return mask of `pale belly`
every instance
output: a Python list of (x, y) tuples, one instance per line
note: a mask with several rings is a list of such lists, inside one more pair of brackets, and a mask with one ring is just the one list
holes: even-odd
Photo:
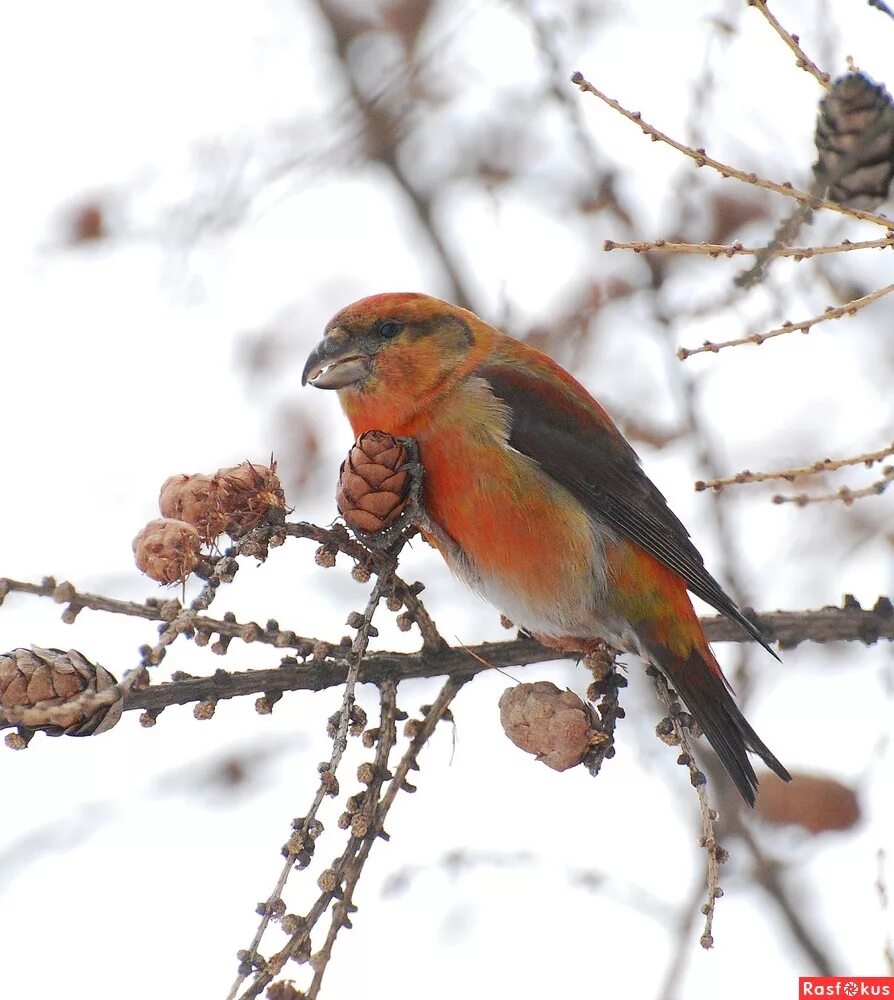
[(617, 536), (608, 528), (593, 524), (581, 508), (554, 485), (523, 456), (518, 456), (526, 481), (523, 501), (506, 492), (505, 476), (498, 480), (485, 474), (455, 485), (448, 504), (437, 498), (437, 483), (429, 482), (427, 505), (430, 517), (430, 533), (453, 573), (518, 627), (540, 635), (558, 637), (603, 638), (620, 648), (628, 648), (625, 624), (611, 609), (610, 582), (606, 576), (605, 547), (617, 543)]

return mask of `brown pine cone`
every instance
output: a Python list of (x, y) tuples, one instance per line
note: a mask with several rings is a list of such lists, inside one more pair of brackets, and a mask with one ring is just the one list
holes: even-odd
[(891, 98), (883, 86), (874, 84), (862, 73), (850, 73), (835, 81), (828, 94), (820, 103), (815, 135), (818, 159), (813, 169), (818, 181), (828, 186), (828, 197), (845, 207), (873, 211), (886, 197), (894, 172), (894, 106)]
[(83, 736), (105, 732), (119, 722), (123, 709), (123, 700), (112, 692), (97, 704), (93, 698), (118, 684), (116, 680), (102, 665), (92, 663), (76, 650), (43, 649), (35, 646), (29, 650), (21, 648), (0, 655), (0, 723), (12, 724), (28, 730), (41, 730), (52, 736), (68, 735)]
[(338, 509), (348, 526), (356, 531), (371, 534), (385, 530), (395, 523), (408, 504), (411, 495), (412, 477), (404, 467), (412, 460), (405, 443), (384, 431), (370, 430), (358, 438), (341, 467), (336, 497)]
[(163, 518), (150, 521), (134, 538), (132, 545), (137, 567), (148, 576), (161, 583), (168, 584), (183, 581), (200, 562), (199, 552), (202, 543), (197, 529), (184, 521)]
[(499, 701), (501, 723), (507, 736), (519, 748), (534, 755), (553, 770), (562, 771), (580, 764), (592, 745), (604, 738), (593, 727), (594, 719), (591, 708), (570, 690), (563, 691), (551, 682), (540, 681), (532, 683), (522, 683), (506, 689)]
[(263, 523), (283, 522), (286, 512), (284, 492), (276, 472), (276, 462), (271, 459), (269, 467), (246, 461), (239, 465), (218, 470), (212, 478), (211, 483), (221, 513), (225, 520), (225, 531), (233, 537), (237, 538)]
[(227, 516), (221, 509), (221, 502), (212, 477), (200, 474), (179, 474), (170, 477), (163, 483), (159, 496), (159, 510), (164, 518), (182, 521), (195, 526), (203, 543), (210, 544), (226, 529)]

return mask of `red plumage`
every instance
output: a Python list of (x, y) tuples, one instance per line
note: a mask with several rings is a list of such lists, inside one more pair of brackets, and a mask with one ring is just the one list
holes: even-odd
[(686, 703), (746, 801), (753, 805), (757, 780), (747, 752), (756, 753), (784, 780), (788, 773), (741, 715), (695, 614), (687, 590), (707, 601), (767, 648), (768, 644), (706, 569), (686, 530), (641, 468), (637, 456), (600, 405), (568, 372), (542, 353), (499, 332), (468, 311), (426, 296), (404, 293), (362, 299), (335, 316), (305, 369), (305, 381), (337, 390), (356, 435), (373, 428), (416, 439), (424, 472), (423, 495), (432, 539), (456, 573), (522, 627), (569, 651), (584, 649), (598, 637), (661, 668)]

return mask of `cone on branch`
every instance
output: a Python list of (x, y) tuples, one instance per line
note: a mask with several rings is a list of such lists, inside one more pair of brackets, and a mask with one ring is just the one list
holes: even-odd
[(398, 438), (380, 430), (370, 430), (358, 438), (341, 467), (336, 499), (338, 510), (350, 528), (362, 534), (373, 534), (384, 531), (396, 523), (411, 501), (414, 482), (410, 466), (415, 463), (415, 444), (409, 439)]
[(152, 579), (164, 584), (182, 582), (199, 565), (201, 543), (200, 534), (194, 526), (181, 520), (161, 518), (149, 522), (134, 538), (132, 545), (137, 567)]
[(159, 497), (159, 509), (163, 517), (187, 522), (197, 530), (203, 544), (210, 546), (223, 532), (237, 538), (263, 523), (284, 520), (286, 509), (284, 492), (276, 472), (276, 463), (271, 459), (269, 467), (245, 461), (239, 465), (220, 469), (212, 476), (201, 474), (180, 474), (169, 477), (162, 486)]
[(562, 771), (580, 764), (592, 746), (604, 740), (605, 736), (597, 727), (593, 709), (570, 690), (563, 691), (548, 680), (531, 683), (521, 683), (505, 690), (499, 701), (501, 723), (507, 736), (519, 748), (531, 754), (552, 769)]
[(820, 102), (815, 134), (818, 159), (813, 169), (818, 181), (828, 188), (828, 197), (844, 207), (872, 211), (886, 198), (894, 175), (894, 104), (884, 86), (875, 84), (862, 73), (852, 72), (835, 81), (825, 98)]
[(99, 664), (92, 663), (76, 650), (44, 649), (34, 645), (30, 650), (21, 648), (0, 655), (0, 725), (14, 725), (29, 731), (41, 730), (52, 736), (86, 736), (106, 732), (120, 720), (123, 710), (123, 699), (118, 690), (116, 678)]
[(227, 517), (221, 510), (212, 477), (200, 474), (179, 474), (170, 477), (163, 483), (159, 496), (159, 510), (164, 518), (186, 522), (196, 528), (203, 544), (210, 544), (224, 531), (227, 523)]
[(276, 462), (271, 458), (269, 467), (245, 461), (239, 465), (220, 469), (216, 472), (211, 481), (213, 492), (225, 521), (224, 530), (235, 539), (265, 523), (283, 523), (287, 511), (284, 492), (276, 471)]

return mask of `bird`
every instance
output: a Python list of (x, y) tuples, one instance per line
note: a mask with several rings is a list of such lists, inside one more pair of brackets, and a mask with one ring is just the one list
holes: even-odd
[(755, 754), (785, 782), (791, 776), (745, 719), (710, 647), (691, 600), (690, 592), (710, 604), (776, 657), (770, 645), (709, 572), (689, 533), (641, 467), (639, 458), (605, 410), (575, 378), (545, 353), (496, 329), (469, 310), (420, 292), (373, 294), (345, 307), (330, 320), (303, 370), (302, 384), (335, 391), (356, 437), (372, 429), (415, 440), (422, 469), (421, 502), (426, 514), (424, 533), (456, 575), (514, 623), (554, 649), (584, 653), (600, 640), (659, 669), (682, 698), (746, 803), (755, 805), (758, 780), (748, 753)]

